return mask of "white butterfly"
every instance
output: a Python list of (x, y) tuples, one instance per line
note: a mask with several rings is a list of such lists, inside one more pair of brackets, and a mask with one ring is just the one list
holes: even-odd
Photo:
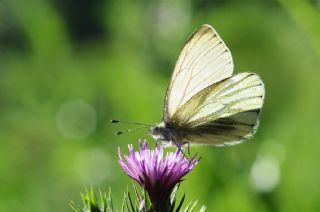
[(236, 75), (232, 75), (233, 69), (233, 63), (230, 51), (215, 30), (210, 25), (203, 25), (190, 36), (182, 50), (174, 69), (166, 94), (164, 106), (163, 122), (156, 126), (151, 128), (151, 134), (156, 140), (160, 140), (164, 145), (197, 144), (206, 144), (218, 146), (237, 144), (253, 136), (256, 131), (258, 124), (258, 117), (263, 104), (265, 91), (263, 83), (257, 74), (251, 73), (241, 73)]

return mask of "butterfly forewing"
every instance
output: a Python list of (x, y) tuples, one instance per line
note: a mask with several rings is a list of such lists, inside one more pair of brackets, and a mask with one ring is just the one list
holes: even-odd
[(229, 50), (216, 32), (210, 25), (203, 25), (191, 35), (181, 52), (177, 62), (169, 85), (167, 90), (164, 113), (164, 121), (168, 122), (177, 110), (196, 94), (205, 88), (228, 77), (230, 77), (233, 71), (233, 63), (230, 51)]

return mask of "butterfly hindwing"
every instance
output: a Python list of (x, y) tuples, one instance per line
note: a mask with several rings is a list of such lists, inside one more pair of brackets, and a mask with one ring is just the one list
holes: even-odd
[(233, 63), (231, 53), (215, 30), (210, 25), (203, 25), (191, 35), (181, 52), (174, 69), (167, 91), (164, 110), (164, 121), (168, 122), (177, 110), (196, 94), (205, 88), (228, 77), (230, 77), (233, 71)]
[(258, 75), (251, 73), (240, 73), (216, 83), (204, 89), (194, 96), (187, 102), (175, 113), (170, 121), (172, 124), (181, 126), (181, 129), (184, 129), (184, 136), (185, 142), (207, 144), (218, 145), (235, 144), (252, 136), (257, 128), (258, 122), (258, 117), (263, 104), (264, 96), (264, 86)]
[(260, 110), (253, 110), (239, 113), (230, 116), (226, 118), (221, 118), (211, 122), (188, 129), (188, 133), (186, 133), (185, 142), (188, 142), (192, 144), (206, 144), (218, 146), (231, 145), (237, 144), (247, 139), (251, 138), (254, 134), (258, 126), (258, 118)]

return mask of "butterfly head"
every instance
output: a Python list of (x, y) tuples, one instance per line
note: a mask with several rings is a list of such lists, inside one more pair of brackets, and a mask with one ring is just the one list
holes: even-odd
[(168, 127), (167, 129), (164, 123), (162, 123), (160, 124), (150, 128), (150, 130), (151, 136), (156, 140), (167, 141), (171, 140), (169, 139), (170, 137), (170, 133), (168, 129)]

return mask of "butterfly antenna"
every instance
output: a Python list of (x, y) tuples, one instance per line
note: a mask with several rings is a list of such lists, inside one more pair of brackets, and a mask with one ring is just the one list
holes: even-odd
[(143, 129), (147, 128), (150, 126), (146, 126), (142, 127), (133, 129), (129, 129), (116, 132), (115, 135), (121, 135), (126, 133), (133, 132)]
[(136, 122), (130, 122), (118, 120), (113, 119), (109, 121), (112, 123), (122, 123), (127, 124), (140, 125), (150, 127), (154, 126), (152, 125), (147, 124)]

